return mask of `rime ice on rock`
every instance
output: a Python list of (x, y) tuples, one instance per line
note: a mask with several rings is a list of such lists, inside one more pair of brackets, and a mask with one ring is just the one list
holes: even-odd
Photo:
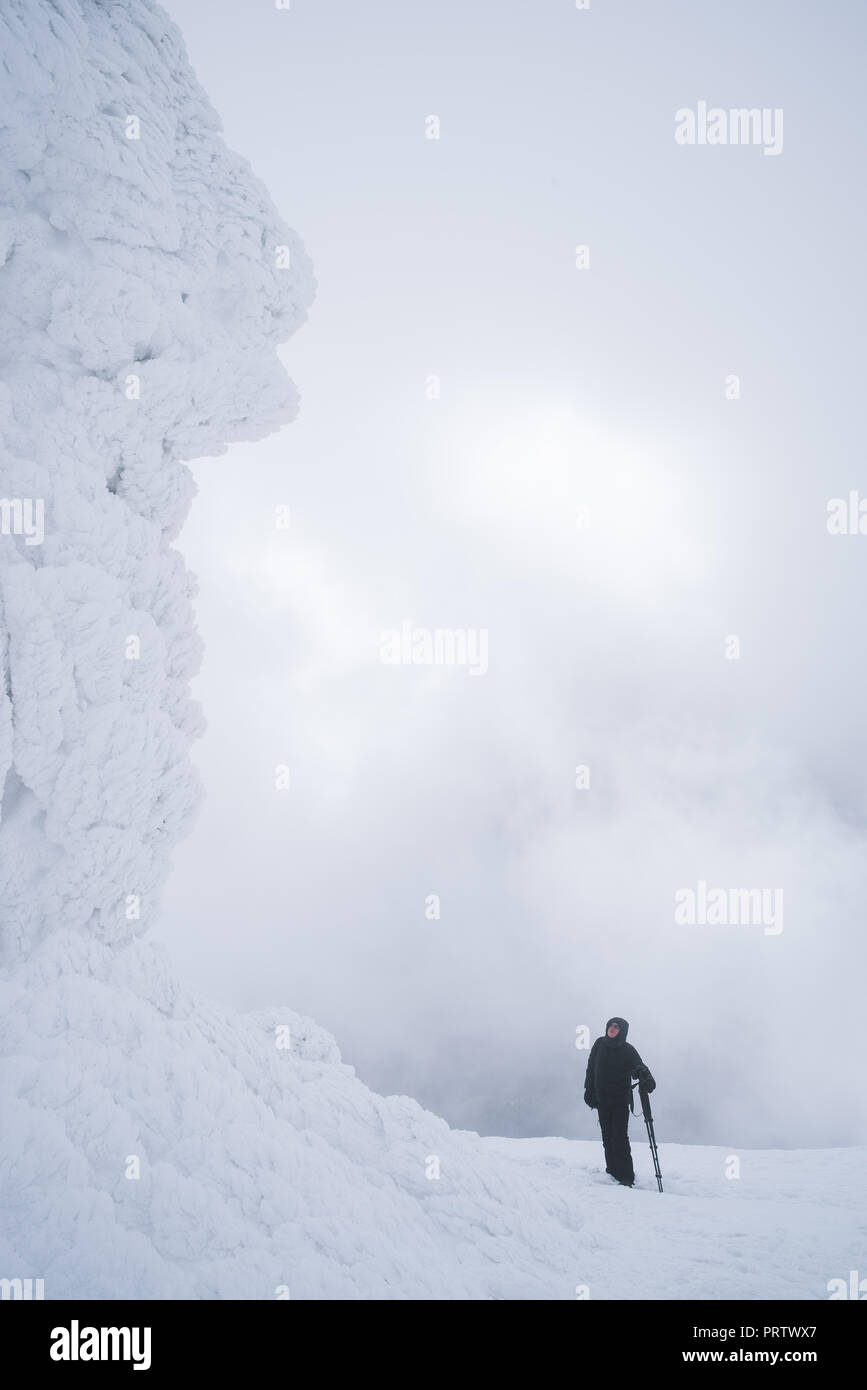
[(225, 148), (217, 117), (189, 67), (180, 34), (158, 7), (142, 0), (103, 5), (81, 0), (10, 0), (0, 14), (0, 42), (6, 67), (0, 100), (0, 329), (4, 383), (0, 397), (0, 499), (44, 502), (44, 541), (30, 545), (7, 507), (0, 537), (0, 788), (0, 891), (3, 959), (8, 962), (58, 925), (80, 928), (109, 943), (140, 934), (152, 922), (172, 847), (184, 831), (199, 794), (188, 752), (202, 722), (187, 688), (200, 656), (190, 605), (193, 582), (173, 544), (195, 491), (185, 459), (221, 453), (230, 441), (257, 439), (293, 417), (298, 399), (275, 350), (302, 322), (314, 291), (310, 261), (244, 160)]

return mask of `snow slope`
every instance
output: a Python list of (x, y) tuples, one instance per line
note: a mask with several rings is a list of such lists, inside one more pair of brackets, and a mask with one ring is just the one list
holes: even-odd
[[(284, 1287), (292, 1298), (377, 1299), (574, 1299), (581, 1285), (589, 1298), (823, 1299), (829, 1279), (867, 1268), (863, 1190), (865, 1150), (741, 1152), (741, 1178), (726, 1180), (724, 1149), (660, 1145), (666, 1192), (658, 1194), (641, 1123), (631, 1122), (640, 1190), (621, 1189), (602, 1172), (601, 1144), (574, 1141), (485, 1139), (456, 1130), (406, 1097), (379, 1098), (358, 1081), (325, 1031), (282, 1007), (243, 1016), (197, 998), (174, 979), (162, 950), (138, 941), (115, 948), (66, 930), (41, 943), (25, 967), (0, 984), (7, 1048), (0, 1098), (7, 1133), (0, 1268), (10, 1275), (45, 1278), (45, 1297), (229, 1298), (272, 1299)], [(664, 1090), (657, 1091), (658, 1130), (664, 1136)]]
[(510, 1298), (571, 1299), (585, 1286), (590, 1297), (825, 1298), (827, 1280), (866, 1266), (859, 1180), (864, 1152), (743, 1154), (742, 1178), (726, 1182), (721, 1151), (662, 1147), (667, 1193), (656, 1193), (645, 1153), (642, 1190), (611, 1188), (595, 1144), (486, 1140), (454, 1130), (407, 1098), (379, 1098), (359, 1082), (327, 1033), (283, 1007), (243, 1016), (196, 997), (175, 978), (163, 951), (137, 939), (152, 919), (172, 846), (187, 825), (198, 793), (187, 754), (200, 722), (187, 690), (199, 653), (190, 610), (191, 581), (172, 545), (193, 493), (185, 460), (264, 433), (292, 415), (297, 403), (274, 349), (302, 320), (313, 291), (310, 263), (245, 163), (224, 148), (215, 116), (189, 69), (177, 31), (149, 0), (7, 0), (0, 17), (6, 75), (0, 117), (4, 213), (0, 229), (0, 323), (5, 383), (0, 398), (2, 495), (45, 502), (45, 540), (0, 536), (0, 734), (2, 878), (0, 1276), (44, 1279), (46, 1298)]

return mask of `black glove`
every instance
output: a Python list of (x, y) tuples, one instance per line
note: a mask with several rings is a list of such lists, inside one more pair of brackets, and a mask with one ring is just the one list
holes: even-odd
[(655, 1089), (656, 1083), (652, 1075), (646, 1065), (642, 1065), (636, 1073), (639, 1081), (639, 1088), (650, 1094)]
[(586, 1089), (584, 1093), (584, 1102), (591, 1108), (595, 1108), (596, 1104), (595, 1099), (590, 1090)]

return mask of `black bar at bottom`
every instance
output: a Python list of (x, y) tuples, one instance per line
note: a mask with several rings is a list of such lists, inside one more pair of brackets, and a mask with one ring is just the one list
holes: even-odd
[[(483, 1359), (513, 1354), (524, 1314), (511, 1307), (507, 1324), (498, 1324), (496, 1312), (483, 1302), (438, 1301), (435, 1305), (398, 1300), (393, 1301), (271, 1301), (178, 1302), (80, 1301), (7, 1301), (0, 1304), (5, 1363), (14, 1358), (19, 1375), (31, 1371), (63, 1376), (83, 1371), (91, 1377), (107, 1366), (113, 1374), (158, 1377), (188, 1372), (222, 1377), (299, 1366), (299, 1354), (327, 1367), (344, 1354), (357, 1370), (398, 1371), (399, 1354), (387, 1339), (403, 1330), (418, 1339), (425, 1369), (436, 1363), (454, 1373), (462, 1368), (457, 1343), (439, 1340), (445, 1326), (467, 1332)], [(607, 1344), (616, 1358), (618, 1375), (624, 1370), (699, 1369), (710, 1366), (803, 1366), (827, 1372), (857, 1361), (866, 1326), (862, 1310), (845, 1301), (810, 1302), (610, 1301), (575, 1300), (565, 1311), (559, 1302), (533, 1301), (532, 1328), (544, 1317), (551, 1338), (567, 1335), (557, 1354), (580, 1355)], [(378, 1341), (375, 1364), (369, 1355)]]

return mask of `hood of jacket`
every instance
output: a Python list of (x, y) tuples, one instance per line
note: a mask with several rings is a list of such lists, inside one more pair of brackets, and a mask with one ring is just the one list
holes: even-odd
[[(615, 1047), (621, 1046), (625, 1043), (628, 1032), (629, 1025), (627, 1021), (621, 1017), (613, 1016), (606, 1022), (605, 1027), (604, 1040), (607, 1045)], [(610, 1038), (607, 1033), (608, 1027), (613, 1023), (619, 1027), (620, 1031), (616, 1038)]]

